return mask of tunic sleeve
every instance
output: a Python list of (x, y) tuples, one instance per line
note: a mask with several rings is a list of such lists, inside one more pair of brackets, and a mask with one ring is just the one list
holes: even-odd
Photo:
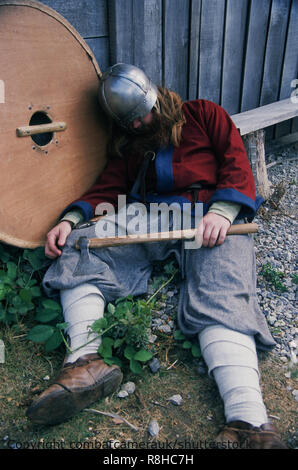
[(256, 196), (254, 179), (244, 145), (241, 137), (235, 125), (229, 115), (222, 107), (211, 102), (202, 100), (203, 103), (206, 127), (218, 162), (217, 179), (216, 189), (210, 201), (211, 204), (217, 201), (228, 201), (243, 205), (241, 211), (238, 217), (247, 217), (251, 219), (255, 216), (256, 212), (263, 200), (260, 196)]

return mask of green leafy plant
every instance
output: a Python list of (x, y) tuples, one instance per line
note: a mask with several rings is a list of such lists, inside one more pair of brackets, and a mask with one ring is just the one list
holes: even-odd
[(142, 372), (142, 364), (152, 358), (153, 354), (148, 348), (149, 343), (147, 333), (148, 329), (151, 324), (151, 308), (149, 304), (142, 299), (134, 300), (131, 296), (118, 299), (115, 304), (109, 303), (106, 311), (104, 317), (94, 322), (91, 326), (91, 330), (103, 338), (98, 351), (106, 363), (122, 366), (124, 358), (128, 360), (132, 372), (138, 374)]
[(187, 337), (178, 329), (176, 329), (174, 333), (174, 338), (183, 349), (188, 350), (189, 350), (194, 358), (200, 358), (201, 356), (201, 352), (198, 344), (187, 339)]
[[(24, 250), (0, 244), (0, 322), (14, 326), (21, 324), (21, 320), (30, 313), (28, 324), (33, 321), (33, 325), (26, 334), (26, 338), (33, 342), (42, 344), (47, 352), (57, 349), (61, 344), (65, 344), (66, 350), (70, 350), (63, 332), (67, 325), (63, 320), (62, 309), (60, 303), (46, 297), (39, 286), (45, 270), (50, 262), (44, 255), (44, 247), (33, 250)], [(154, 356), (154, 347), (150, 344), (148, 339), (152, 318), (152, 311), (156, 304), (158, 297), (163, 295), (162, 291), (174, 278), (178, 270), (173, 260), (163, 266), (162, 274), (154, 278), (153, 283), (154, 293), (146, 300), (142, 298), (135, 299), (131, 296), (117, 299), (114, 304), (108, 303), (104, 317), (94, 322), (90, 327), (91, 331), (102, 337), (99, 353), (108, 364), (117, 364), (121, 366), (127, 362), (131, 371), (136, 374), (142, 374), (143, 366)], [(187, 348), (189, 343), (185, 340), (182, 347)], [(196, 354), (195, 346), (191, 346), (191, 351)]]
[(266, 263), (262, 268), (260, 272), (260, 273), (264, 278), (264, 279), (272, 284), (275, 289), (280, 291), (283, 292), (287, 291), (287, 287), (285, 286), (281, 280), (285, 277), (284, 273), (273, 268), (270, 263)]
[(154, 280), (153, 284), (156, 290), (147, 301), (143, 299), (135, 299), (131, 296), (117, 299), (114, 304), (109, 303), (103, 318), (95, 321), (90, 329), (102, 337), (102, 342), (99, 348), (99, 353), (107, 364), (116, 364), (121, 367), (125, 361), (128, 361), (130, 370), (135, 374), (141, 374), (143, 369), (143, 365), (151, 359), (154, 353), (148, 339), (148, 330), (150, 329), (152, 318), (152, 310), (154, 307), (157, 296), (165, 286), (171, 282), (178, 271), (173, 262), (170, 262), (164, 266), (164, 272), (168, 277), (162, 275)]
[(44, 248), (42, 247), (32, 250), (24, 250), (0, 244), (0, 259), (1, 263), (0, 276), (0, 322), (10, 325), (19, 325), (22, 319), (30, 313), (35, 315), (34, 320), (37, 324), (32, 327), (27, 334), (27, 339), (39, 343), (43, 343), (46, 351), (50, 351), (57, 348), (62, 342), (63, 338), (61, 333), (64, 326), (61, 307), (59, 303), (44, 296), (39, 286), (44, 268), (48, 265), (49, 261), (44, 257)]

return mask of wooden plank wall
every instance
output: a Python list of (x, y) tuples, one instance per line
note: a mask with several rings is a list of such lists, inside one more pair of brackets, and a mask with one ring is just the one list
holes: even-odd
[(103, 71), (109, 66), (109, 38), (108, 15), (107, 11), (108, 5), (108, 0), (38, 0), (42, 3), (54, 9), (70, 22), (72, 25), (80, 34), (84, 39), (94, 54), (101, 70)]
[[(206, 98), (223, 106), (229, 114), (234, 114), (282, 99), (289, 98), (292, 92), (291, 82), (298, 78), (298, 0), (41, 0), (64, 16), (79, 31), (93, 51), (102, 71), (114, 63), (123, 62), (134, 64), (144, 69), (154, 82), (162, 84), (176, 91), (185, 99)], [(298, 131), (298, 118), (266, 130), (267, 137), (272, 138)]]
[[(233, 114), (289, 97), (293, 91), (290, 82), (298, 77), (298, 0), (109, 0), (110, 47), (111, 63), (122, 62), (132, 63), (143, 68), (153, 80), (177, 91), (185, 99), (203, 98), (211, 100), (223, 106), (229, 113)], [(267, 130), (267, 136), (271, 138), (298, 131), (297, 118)]]

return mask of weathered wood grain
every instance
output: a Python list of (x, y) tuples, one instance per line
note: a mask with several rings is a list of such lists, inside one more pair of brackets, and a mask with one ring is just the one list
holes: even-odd
[(201, 21), (200, 46), (199, 82), (198, 93), (199, 98), (207, 99), (220, 104), (221, 92), (222, 51), (223, 50), (224, 32), (225, 2), (216, 0), (202, 0)]
[(200, 50), (200, 40), (201, 18), (201, 0), (192, 0), (190, 7), (191, 9), (190, 13), (190, 17), (189, 58), (189, 69), (188, 92), (188, 99), (192, 100), (198, 98), (198, 85), (200, 77), (199, 76)]
[[(180, 93), (183, 99), (205, 98), (220, 104), (232, 115), (288, 98), (293, 90), (290, 85), (292, 79), (298, 78), (298, 0), (292, 0), (67, 0), (43, 0), (41, 1), (55, 9), (69, 21), (83, 37), (93, 52), (102, 70), (117, 62), (131, 63), (143, 68), (153, 81), (166, 86)], [(298, 131), (298, 119), (291, 119), (274, 127), (276, 137)], [(266, 131), (266, 139), (274, 137), (273, 128), (269, 126)]]
[(85, 41), (88, 45), (92, 51), (98, 64), (101, 71), (103, 72), (107, 69), (110, 64), (109, 55), (109, 42), (107, 37), (97, 37), (99, 38), (95, 38), (85, 39)]
[(110, 42), (110, 58), (112, 64), (119, 62), (129, 63), (133, 63), (133, 26), (132, 22), (133, 14), (132, 12), (133, 4), (132, 0), (126, 0), (125, 2), (117, 0), (109, 0), (109, 7), (108, 11), (109, 21), (109, 28), (110, 34), (109, 38)]
[(222, 77), (222, 82), (221, 105), (226, 109), (228, 113), (236, 113), (240, 110), (242, 73), (243, 65), (245, 54), (245, 38), (248, 9), (248, 0), (241, 0), (241, 8), (239, 8), (239, 0), (228, 0), (225, 18), (225, 35), (223, 56)]
[(163, 80), (162, 70), (163, 54), (162, 27), (162, 0), (146, 0), (145, 2), (137, 0), (133, 0), (133, 64), (146, 69), (146, 72), (153, 81), (158, 84), (162, 84)]
[(231, 116), (233, 121), (239, 130), (240, 134), (243, 135), (271, 126), (288, 119), (298, 116), (298, 103), (293, 103), (290, 98), (277, 102), (273, 103), (251, 110)]
[(241, 106), (238, 112), (245, 111), (258, 107), (260, 96), (262, 83), (263, 67), (266, 47), (267, 29), (270, 11), (270, 2), (266, 1), (252, 0), (250, 6), (249, 19), (246, 43), (246, 50), (242, 88), (242, 101)]
[[(286, 38), (287, 27), (290, 8), (291, 0), (273, 0), (272, 4), (268, 34), (266, 47), (266, 51), (263, 76), (260, 100), (260, 106), (279, 100), (279, 88), (281, 79), (282, 71), (284, 50)], [(267, 139), (270, 139), (274, 137), (274, 128), (269, 128), (266, 132)]]
[(107, 9), (107, 0), (41, 0), (42, 3), (47, 5), (55, 10), (63, 16), (74, 26), (81, 36), (85, 38), (107, 36), (108, 34)]
[(183, 99), (187, 99), (188, 65), (188, 45), (189, 41), (188, 37), (189, 33), (189, 0), (184, 0), (182, 3), (181, 0), (165, 0), (164, 19), (164, 82), (169, 88), (179, 93)]
[[(279, 99), (285, 99), (291, 96), (294, 89), (291, 85), (293, 80), (298, 79), (298, 8), (298, 2), (293, 0), (291, 8), (290, 17), (285, 48), (285, 53), (283, 66)], [(277, 138), (289, 134), (291, 131), (292, 120), (276, 125), (275, 138)]]

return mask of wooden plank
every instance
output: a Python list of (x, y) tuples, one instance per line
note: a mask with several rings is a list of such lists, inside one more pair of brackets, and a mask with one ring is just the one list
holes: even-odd
[(220, 105), (221, 76), (223, 39), (224, 18), (225, 8), (225, 2), (216, 0), (202, 0), (201, 21), (200, 50), (199, 79), (199, 83), (198, 94), (199, 98), (208, 99)]
[[(298, 2), (294, 1), (291, 8), (289, 24), (286, 45), (283, 67), (279, 99), (284, 99), (290, 97), (294, 89), (292, 86), (292, 81), (298, 77)], [(291, 121), (288, 121), (276, 126), (275, 139), (288, 134), (291, 132)]]
[(68, 20), (80, 34), (83, 38), (91, 37), (104, 36), (108, 36), (107, 4), (106, 0), (41, 0), (41, 3), (45, 4), (54, 9)]
[(132, 0), (109, 0), (108, 17), (109, 15), (110, 49), (110, 59), (112, 64), (120, 62), (131, 64), (133, 61), (133, 4)]
[[(260, 106), (277, 101), (278, 101), (279, 89), (281, 78), (283, 59), (287, 28), (288, 18), (291, 0), (273, 0), (272, 4), (265, 59), (263, 79), (260, 101)], [(266, 131), (266, 140), (274, 138), (274, 129), (269, 127)]]
[(133, 0), (133, 28), (135, 41), (133, 43), (133, 64), (143, 69), (155, 84), (162, 84), (162, 4), (162, 0), (146, 0), (142, 1), (138, 0)]
[(165, 0), (164, 7), (164, 35), (163, 39), (164, 43), (164, 80), (165, 86), (177, 92), (183, 99), (187, 99), (188, 67), (188, 53), (189, 15), (189, 0)]
[(243, 62), (245, 49), (245, 37), (248, 6), (248, 0), (228, 0), (227, 4), (225, 26), (224, 53), (222, 76), (222, 91), (221, 104), (229, 114), (240, 112), (241, 94), (241, 89)]
[(293, 119), (291, 130), (292, 133), (294, 133), (298, 132), (298, 118), (294, 118), (296, 119)]
[(288, 119), (298, 116), (298, 104), (293, 102), (289, 99), (288, 99), (277, 102), (248, 111), (230, 116), (242, 135), (244, 135), (273, 125)]
[(262, 196), (265, 200), (269, 198), (271, 191), (270, 183), (268, 179), (265, 158), (265, 133), (263, 129), (247, 134), (243, 139), (246, 150), (251, 166), (254, 177), (256, 188), (256, 192)]
[(109, 42), (108, 38), (104, 37), (99, 38), (85, 39), (86, 42), (92, 51), (98, 64), (101, 71), (102, 72), (103, 72), (107, 69), (109, 65), (111, 65), (109, 61)]
[(199, 49), (200, 41), (201, 15), (201, 0), (192, 0), (191, 4), (190, 21), (190, 33), (189, 56), (189, 69), (188, 92), (188, 99), (192, 100), (198, 97), (199, 68), (200, 52), (200, 47)]
[(264, 60), (267, 34), (267, 28), (270, 10), (270, 2), (266, 1), (252, 0), (250, 8), (248, 31), (246, 46), (246, 53), (243, 78), (241, 111), (245, 111), (256, 108), (259, 106), (260, 93), (262, 84), (263, 64)]
[(290, 5), (290, 0), (273, 0), (270, 21), (268, 36), (264, 69), (264, 74), (260, 100), (260, 106), (265, 105), (278, 100), (279, 96), (279, 86), (281, 78), (285, 40), (286, 39), (287, 23)]
[(266, 149), (266, 154), (271, 152), (271, 147), (273, 152), (274, 151), (276, 147), (278, 150), (278, 148), (293, 144), (294, 143), (298, 143), (298, 132), (295, 132), (281, 137), (270, 142)]
[(293, 91), (291, 84), (292, 80), (298, 79), (298, 2), (294, 1), (292, 4), (286, 45), (284, 62), (283, 67), (281, 85), (279, 99), (284, 99), (289, 97)]

